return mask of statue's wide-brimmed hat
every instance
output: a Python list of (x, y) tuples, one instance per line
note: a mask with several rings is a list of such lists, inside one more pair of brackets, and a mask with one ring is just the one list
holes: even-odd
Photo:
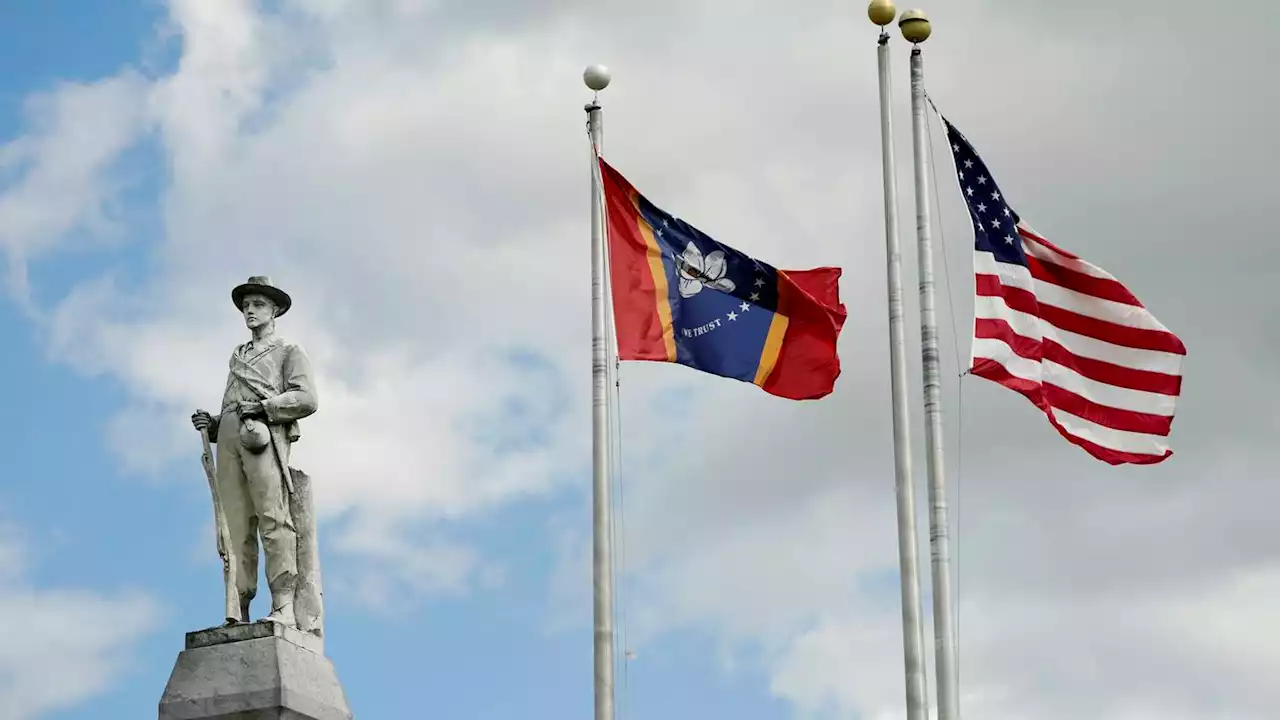
[(232, 290), (231, 295), (234, 304), (238, 310), (242, 310), (244, 297), (250, 294), (261, 294), (271, 299), (277, 306), (276, 317), (282, 316), (290, 309), (292, 302), (291, 297), (284, 291), (272, 284), (269, 276), (251, 276), (247, 282), (236, 287)]

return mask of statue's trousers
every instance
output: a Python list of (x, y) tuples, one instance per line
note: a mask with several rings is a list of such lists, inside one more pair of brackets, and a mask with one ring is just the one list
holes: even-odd
[(218, 425), (216, 470), (219, 493), (226, 519), (229, 535), (238, 556), (237, 589), (244, 603), (256, 596), (258, 555), (257, 536), (260, 530), (266, 553), (266, 575), (274, 596), (284, 590), (283, 596), (291, 598), (297, 573), (296, 560), (296, 532), (290, 513), (285, 479), (273, 444), (257, 455), (243, 447), (239, 439), (239, 419), (235, 412), (224, 412)]

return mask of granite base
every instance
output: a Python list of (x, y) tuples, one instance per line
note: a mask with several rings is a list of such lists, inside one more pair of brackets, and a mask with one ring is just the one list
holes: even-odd
[(349, 720), (353, 717), (332, 664), (323, 654), (323, 644), (317, 636), (270, 622), (256, 622), (191, 632), (186, 634), (186, 648), (179, 655), (159, 705), (159, 720)]

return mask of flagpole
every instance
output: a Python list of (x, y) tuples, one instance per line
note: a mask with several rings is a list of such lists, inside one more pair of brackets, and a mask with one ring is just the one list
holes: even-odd
[(928, 720), (924, 659), (924, 648), (915, 505), (908, 409), (905, 327), (898, 220), (890, 74), (889, 33), (883, 28), (895, 19), (896, 9), (891, 0), (873, 0), (868, 7), (868, 17), (881, 28), (878, 45), (879, 90), (884, 199), (893, 440), (895, 479), (907, 720)]
[(959, 720), (957, 658), (954, 629), (950, 569), (949, 530), (941, 405), (941, 380), (933, 271), (930, 201), (928, 193), (928, 134), (921, 45), (931, 35), (931, 25), (921, 10), (907, 10), (898, 21), (904, 38), (913, 44), (910, 56), (911, 95), (918, 252), (921, 329), (921, 348), (923, 368), (927, 465), (932, 553), (932, 590), (935, 644), (935, 666), (938, 720)]
[[(594, 720), (614, 720), (614, 650), (612, 572), (612, 510), (609, 479), (608, 371), (606, 345), (606, 300), (604, 287), (605, 259), (603, 206), (600, 168), (597, 158), (602, 148), (603, 133), (601, 107), (595, 95), (584, 108), (588, 115), (588, 128), (593, 147), (591, 212), (592, 234), (591, 258), (592, 344), (593, 549), (594, 681)], [(596, 94), (607, 87), (611, 78), (605, 66), (593, 65), (584, 70), (583, 81)]]

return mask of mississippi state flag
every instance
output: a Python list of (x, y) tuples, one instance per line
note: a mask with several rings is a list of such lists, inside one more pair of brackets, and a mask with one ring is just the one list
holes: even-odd
[(1052, 425), (1067, 439), (1096, 458), (1112, 464), (1147, 464), (1159, 462), (1173, 454), (1167, 443), (1181, 386), (1181, 367), (1186, 352), (1182, 341), (1155, 318), (1128, 288), (1104, 270), (1055, 245), (1029, 228), (1010, 206), (984, 163), (961, 133), (943, 117), (961, 188), (975, 229), (975, 314), (971, 372), (1020, 393), (1043, 411)]
[(832, 391), (841, 368), (835, 345), (847, 314), (837, 292), (841, 268), (827, 267), (798, 271), (780, 270), (720, 243), (685, 222), (654, 206), (611, 166), (599, 159), (606, 214), (611, 283), (619, 359), (679, 363), (711, 374), (751, 383), (774, 395), (797, 400), (821, 398)]

